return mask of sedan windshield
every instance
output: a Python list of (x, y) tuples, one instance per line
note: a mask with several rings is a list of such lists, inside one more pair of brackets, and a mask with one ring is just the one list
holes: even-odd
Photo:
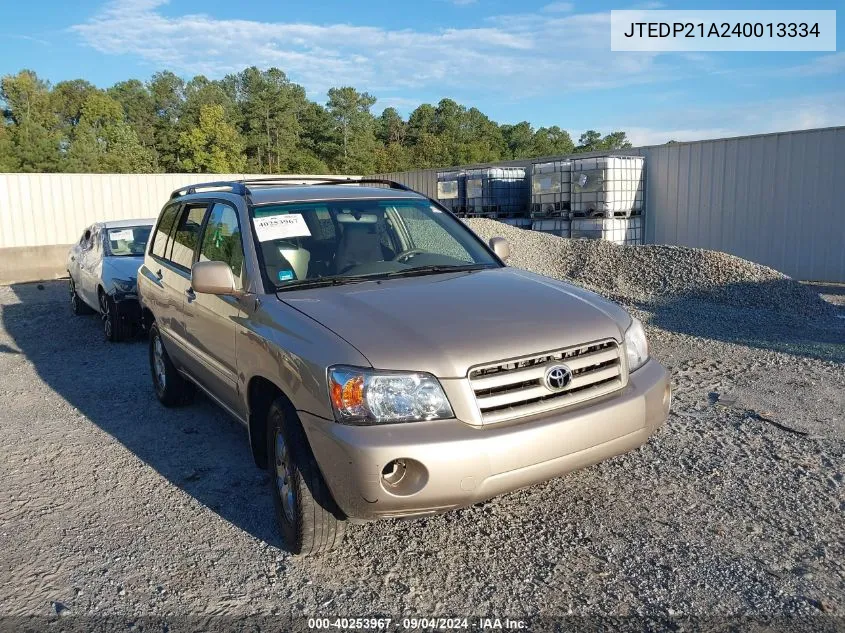
[(356, 200), (277, 204), (252, 208), (253, 220), (267, 277), (280, 289), (349, 283), (368, 279), (464, 271), (501, 266), (474, 235), (456, 219), (422, 199), (360, 199)]
[(129, 227), (111, 228), (107, 230), (106, 247), (108, 255), (117, 257), (124, 256), (143, 256), (152, 227), (150, 226), (131, 226)]

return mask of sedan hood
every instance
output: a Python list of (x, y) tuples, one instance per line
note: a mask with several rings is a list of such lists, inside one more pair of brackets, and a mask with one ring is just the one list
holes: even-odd
[(427, 371), (441, 378), (463, 378), (472, 366), (563, 348), (610, 337), (620, 340), (631, 319), (623, 309), (591, 292), (551, 279), (513, 268), (502, 268), (472, 272), (434, 275), (278, 293), (279, 299), (314, 319), (343, 338), (356, 348), (378, 369)]
[(111, 279), (124, 279), (122, 280), (136, 279), (138, 275), (138, 270), (143, 262), (143, 256), (124, 256), (116, 257), (112, 256), (105, 258), (104, 262), (103, 271), (104, 281), (108, 281)]

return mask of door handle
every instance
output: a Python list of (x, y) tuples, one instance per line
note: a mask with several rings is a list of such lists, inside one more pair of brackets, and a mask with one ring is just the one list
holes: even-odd
[(185, 293), (188, 300), (190, 302), (196, 299), (196, 295), (194, 290), (190, 287), (186, 289)]
[(163, 278), (163, 274), (161, 269), (159, 269), (155, 274), (155, 275), (158, 280), (160, 280)]

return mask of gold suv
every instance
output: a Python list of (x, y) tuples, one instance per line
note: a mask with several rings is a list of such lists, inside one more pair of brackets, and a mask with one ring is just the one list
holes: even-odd
[(197, 387), (247, 427), (255, 462), (271, 471), (276, 511), (288, 548), (298, 554), (329, 549), (342, 539), (346, 519), (364, 521), (383, 517), (420, 516), (450, 510), (549, 479), (638, 447), (667, 419), (671, 397), (666, 370), (650, 357), (643, 326), (618, 305), (572, 285), (504, 265), (510, 246), (499, 237), (486, 244), (440, 204), (392, 181), (290, 179), (199, 184), (174, 192), (158, 219), (137, 279), (144, 323), (149, 332), (149, 355), (153, 385), (160, 401), (167, 406), (183, 404)]

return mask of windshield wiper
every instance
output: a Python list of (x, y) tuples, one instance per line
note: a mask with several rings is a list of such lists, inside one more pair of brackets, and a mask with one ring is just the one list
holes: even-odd
[(390, 272), (385, 274), (385, 277), (393, 278), (398, 277), (415, 276), (453, 272), (465, 272), (486, 269), (494, 267), (491, 264), (477, 263), (457, 266), (451, 265), (430, 265), (414, 267)]
[(311, 279), (292, 280), (282, 285), (275, 286), (277, 292), (292, 290), (308, 289), (321, 287), (336, 286), (354, 283), (358, 283), (373, 280), (365, 276), (333, 276), (331, 277), (323, 277)]

